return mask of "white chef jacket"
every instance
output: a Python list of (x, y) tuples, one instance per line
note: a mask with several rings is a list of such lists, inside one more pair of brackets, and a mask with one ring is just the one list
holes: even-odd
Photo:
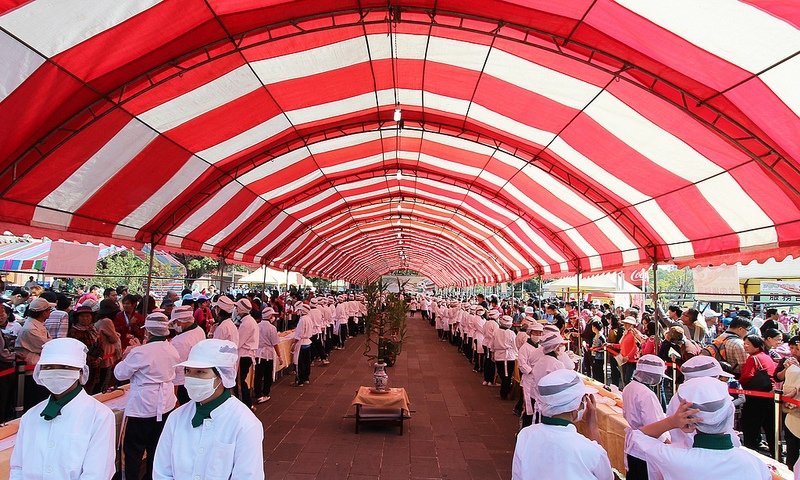
[(311, 320), (314, 335), (318, 334), (322, 332), (322, 326), (323, 322), (322, 313), (318, 308), (311, 308), (309, 311), (308, 316)]
[[(679, 429), (673, 429), (669, 431), (671, 445), (675, 447), (688, 449), (692, 447), (695, 434), (694, 432), (686, 433)], [(671, 416), (677, 411), (680, 405), (680, 402), (677, 395), (673, 395), (667, 407), (666, 416)], [(732, 427), (731, 430), (727, 433), (731, 435), (732, 442), (735, 447), (741, 447), (741, 442), (737, 433)]]
[(266, 360), (275, 360), (275, 353), (274, 346), (277, 346), (281, 342), (276, 328), (273, 324), (266, 320), (262, 320), (258, 325), (259, 331), (259, 346), (257, 354), (258, 358)]
[[(642, 460), (645, 458), (645, 452), (639, 451), (630, 439), (632, 431), (637, 430), (644, 426), (655, 422), (664, 419), (665, 415), (658, 399), (654, 393), (645, 385), (633, 379), (629, 384), (625, 386), (622, 393), (623, 403), (623, 416), (630, 426), (626, 428), (626, 438), (624, 452), (627, 455), (631, 455)], [(669, 434), (667, 433), (658, 439), (662, 442), (669, 438)]]
[[(182, 332), (175, 336), (170, 342), (178, 353), (179, 357), (179, 363), (186, 361), (192, 347), (206, 338), (205, 331), (194, 323), (195, 327), (190, 330)], [(175, 367), (175, 377), (173, 381), (173, 385), (184, 385), (184, 366)]]
[(340, 303), (336, 305), (334, 314), (335, 324), (338, 333), (339, 327), (344, 324), (347, 324), (348, 316), (345, 304), (344, 303)]
[(202, 425), (193, 428), (191, 422), (196, 410), (196, 402), (189, 402), (176, 409), (167, 419), (155, 453), (153, 473), (153, 480), (261, 480), (265, 478), (263, 462), (263, 426), (250, 409), (235, 397), (230, 397), (210, 413), (210, 418), (205, 419)]
[(240, 358), (247, 357), (255, 359), (259, 344), (259, 330), (258, 325), (254, 318), (249, 314), (242, 317), (238, 330), (238, 354)]
[(232, 319), (228, 318), (219, 323), (214, 330), (213, 337), (214, 339), (228, 340), (239, 346), (239, 333)]
[(512, 361), (517, 359), (517, 349), (515, 341), (516, 337), (515, 333), (510, 329), (505, 329), (501, 328), (496, 332), (494, 336), (492, 349), (494, 353), (494, 361)]
[(61, 414), (49, 421), (40, 416), (49, 400), (44, 400), (29, 410), (22, 416), (10, 462), (10, 480), (69, 479), (94, 480), (108, 480), (115, 474), (115, 418), (113, 412), (106, 406), (89, 395), (83, 390), (61, 409)]
[(532, 398), (533, 378), (532, 372), (536, 362), (544, 356), (543, 350), (530, 344), (527, 340), (518, 350), (517, 364), (521, 375), (521, 384), (523, 391), (523, 396), (525, 407), (525, 413), (528, 415), (534, 415), (533, 407), (530, 399)]
[(607, 453), (600, 445), (578, 433), (574, 425), (560, 426), (536, 424), (524, 428), (518, 433), (512, 467), (512, 480), (543, 480), (547, 479), (584, 480), (594, 479), (603, 480), (613, 480), (614, 476)]
[(630, 436), (631, 441), (636, 444), (635, 448), (644, 453), (644, 459), (647, 463), (650, 478), (662, 478), (666, 480), (683, 480), (698, 477), (699, 473), (705, 472), (715, 478), (728, 479), (768, 480), (772, 477), (765, 463), (739, 446), (728, 450), (718, 450), (699, 448), (682, 448), (662, 443), (659, 439), (652, 438), (635, 429)]
[(299, 359), (300, 347), (311, 344), (312, 343), (310, 339), (313, 334), (314, 327), (313, 326), (313, 319), (307, 314), (302, 316), (301, 316), (291, 338), (298, 340), (299, 345), (295, 347), (293, 355), (293, 363), (297, 366)]
[(173, 381), (175, 377), (175, 369), (180, 360), (177, 350), (167, 341), (157, 341), (134, 347), (123, 360), (118, 363), (114, 369), (115, 377), (119, 380), (130, 380), (130, 387), (128, 400), (125, 410), (125, 415), (129, 417), (145, 418), (158, 417), (173, 409), (177, 401), (174, 391)]
[(439, 330), (443, 330), (448, 324), (448, 318), (447, 318), (449, 314), (448, 310), (440, 306), (436, 309), (436, 313), (435, 328)]

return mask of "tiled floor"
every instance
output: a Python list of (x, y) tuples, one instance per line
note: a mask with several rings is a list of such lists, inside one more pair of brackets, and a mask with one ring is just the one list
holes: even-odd
[(290, 479), (459, 479), (509, 479), (518, 418), (512, 414), (513, 402), (500, 400), (498, 388), (481, 386), (482, 378), (449, 343), (439, 342), (432, 327), (417, 317), (409, 319), (407, 338), (396, 366), (388, 370), (390, 385), (405, 387), (412, 403), (412, 418), (406, 422), (405, 434), (400, 437), (398, 427), (366, 424), (358, 435), (354, 433), (354, 419), (345, 417), (354, 413), (350, 403), (359, 385), (371, 385), (372, 370), (363, 356), (363, 336), (347, 340), (346, 350), (334, 350), (330, 366), (312, 368), (311, 385), (293, 389), (289, 384), (294, 377), (285, 377), (274, 386), (271, 400), (259, 406), (257, 414), (265, 426), (264, 457), (267, 478), (271, 480)]

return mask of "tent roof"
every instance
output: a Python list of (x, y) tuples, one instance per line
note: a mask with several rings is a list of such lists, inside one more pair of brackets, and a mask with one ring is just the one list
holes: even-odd
[[(17, 242), (0, 244), (0, 269), (5, 270), (15, 270), (19, 271), (32, 270), (45, 270), (50, 251), (51, 241), (19, 241)], [(108, 256), (124, 251), (125, 247), (109, 246), (103, 246), (98, 252), (98, 261)]]
[[(623, 278), (619, 278), (617, 273), (605, 273), (607, 274), (594, 275), (588, 278), (580, 278), (580, 290), (585, 291), (610, 292), (624, 292), (628, 293), (641, 292), (641, 289), (628, 282)], [(578, 288), (577, 275), (559, 279), (547, 284), (543, 285), (543, 289), (547, 291), (558, 292), (563, 289), (574, 289)]]
[(76, 0), (38, 0), (0, 4), (0, 125), (0, 223), (31, 225), (64, 237), (142, 243), (358, 282), (401, 268), (416, 269), (440, 286), (497, 282), (568, 271), (600, 272), (657, 260), (708, 263), (733, 256), (745, 261), (800, 246), (800, 89), (800, 3), (763, 0), (734, 1), (534, 0), (397, 0), (301, 0), (207, 0), (101, 2), (87, 9)]
[(752, 262), (748, 264), (742, 264), (738, 265), (738, 275), (740, 279), (748, 279), (753, 278), (760, 279), (789, 279), (800, 278), (800, 258), (787, 258), (782, 261), (769, 260), (763, 263)]

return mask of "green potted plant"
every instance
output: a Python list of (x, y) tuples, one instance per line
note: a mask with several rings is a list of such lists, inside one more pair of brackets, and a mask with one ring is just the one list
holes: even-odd
[(402, 346), (406, 333), (406, 323), (408, 312), (408, 305), (402, 293), (406, 282), (401, 283), (398, 278), (399, 293), (388, 292), (388, 285), (380, 279), (364, 286), (364, 291), (367, 313), (365, 319), (366, 338), (364, 354), (371, 366), (381, 359), (389, 367), (394, 365), (402, 350)]

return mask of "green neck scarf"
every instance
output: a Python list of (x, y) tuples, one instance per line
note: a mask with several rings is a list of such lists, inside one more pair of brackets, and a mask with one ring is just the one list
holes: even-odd
[(40, 414), (45, 420), (49, 421), (61, 414), (61, 409), (79, 394), (83, 387), (78, 383), (76, 386), (59, 399), (55, 399), (52, 394), (49, 396), (48, 403)]
[(546, 425), (563, 426), (567, 426), (572, 424), (572, 422), (561, 418), (542, 416), (540, 422)]
[(181, 333), (184, 333), (192, 330), (199, 327), (198, 326), (197, 323), (192, 323), (191, 325), (181, 330)]
[(167, 336), (150, 336), (147, 342), (148, 344), (160, 341), (165, 341), (167, 340)]
[(229, 389), (225, 388), (220, 396), (208, 403), (204, 404), (196, 403), (196, 411), (191, 421), (193, 428), (199, 427), (205, 419), (210, 418), (211, 412), (232, 396)]
[(729, 450), (734, 448), (730, 434), (708, 434), (697, 432), (694, 438), (693, 447), (698, 448), (717, 450)]

